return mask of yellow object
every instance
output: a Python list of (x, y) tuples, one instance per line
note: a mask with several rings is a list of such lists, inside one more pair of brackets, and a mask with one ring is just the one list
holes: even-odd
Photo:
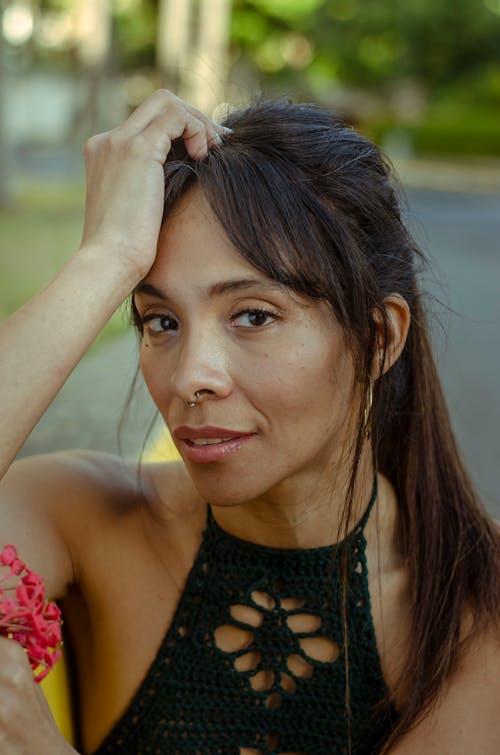
[(170, 435), (164, 427), (153, 441), (148, 449), (144, 452), (144, 460), (150, 462), (173, 461), (181, 458)]
[[(75, 730), (72, 707), (68, 664), (63, 651), (63, 655), (54, 668), (42, 682), (41, 687), (45, 695), (55, 720), (62, 734), (71, 744), (75, 744)], [(169, 433), (164, 428), (144, 453), (144, 460), (150, 462), (171, 461), (179, 459), (180, 457)]]
[(41, 683), (41, 687), (44, 693), (50, 707), (55, 720), (62, 734), (71, 744), (75, 744), (75, 733), (71, 700), (71, 692), (70, 688), (68, 664), (63, 652), (62, 656), (48, 675)]

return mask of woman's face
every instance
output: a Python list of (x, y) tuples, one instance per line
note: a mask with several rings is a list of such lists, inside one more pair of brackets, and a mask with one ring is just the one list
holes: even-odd
[[(227, 505), (276, 496), (290, 499), (319, 492), (317, 485), (330, 483), (332, 466), (338, 462), (346, 441), (353, 402), (354, 368), (339, 327), (326, 303), (306, 299), (279, 286), (240, 257), (228, 240), (199, 189), (194, 189), (181, 201), (161, 231), (155, 264), (135, 293), (135, 303), (144, 328), (141, 350), (141, 365), (148, 388), (171, 433), (200, 494), (209, 502)], [(190, 408), (184, 400), (192, 400), (196, 391), (201, 391), (197, 406)]]

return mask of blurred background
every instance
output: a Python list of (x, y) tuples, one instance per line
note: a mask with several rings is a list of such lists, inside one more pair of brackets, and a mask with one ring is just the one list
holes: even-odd
[[(500, 13), (500, 0), (178, 0), (0, 0), (0, 315), (2, 319), (45, 284), (76, 247), (80, 238), (84, 193), (82, 146), (87, 136), (116, 126), (134, 107), (159, 86), (167, 86), (218, 119), (229, 109), (260, 97), (279, 96), (320, 103), (335, 110), (387, 150), (406, 191), (408, 223), (434, 265), (424, 281), (439, 322), (432, 333), (460, 444), (474, 479), (488, 506), (499, 515), (500, 405), (498, 385), (500, 373)], [(73, 446), (117, 451), (116, 429), (136, 363), (136, 343), (127, 329), (125, 311), (118, 312), (33, 433), (22, 454)], [(140, 385), (122, 436), (124, 454), (138, 455), (154, 413)]]

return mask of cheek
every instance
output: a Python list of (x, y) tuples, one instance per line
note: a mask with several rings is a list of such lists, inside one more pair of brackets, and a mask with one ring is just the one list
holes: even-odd
[(353, 401), (354, 369), (352, 362), (342, 349), (332, 349), (331, 344), (321, 342), (317, 344), (302, 344), (301, 348), (289, 353), (280, 360), (276, 360), (276, 355), (266, 355), (253, 370), (247, 372), (244, 378), (247, 394), (254, 397), (261, 410), (272, 420), (271, 425), (285, 422), (289, 430), (308, 430), (317, 436), (320, 429), (327, 433), (333, 429), (344, 425), (352, 411)]

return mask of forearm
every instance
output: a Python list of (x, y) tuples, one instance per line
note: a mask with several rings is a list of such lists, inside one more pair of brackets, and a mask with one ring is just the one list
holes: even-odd
[(47, 287), (0, 326), (0, 476), (4, 474), (33, 428), (52, 401), (90, 345), (134, 285), (132, 278), (120, 266), (97, 249), (81, 249), (66, 265)]
[(87, 190), (83, 246), (47, 288), (4, 323), (0, 330), (0, 477), (4, 474), (20, 447), (96, 336), (122, 301), (154, 264), (163, 210), (164, 186), (163, 166), (173, 139), (182, 138), (191, 157), (197, 159), (206, 156), (210, 144), (218, 144), (224, 129), (210, 122), (205, 116), (167, 91), (160, 90), (143, 103), (121, 127), (89, 139), (86, 146)]

